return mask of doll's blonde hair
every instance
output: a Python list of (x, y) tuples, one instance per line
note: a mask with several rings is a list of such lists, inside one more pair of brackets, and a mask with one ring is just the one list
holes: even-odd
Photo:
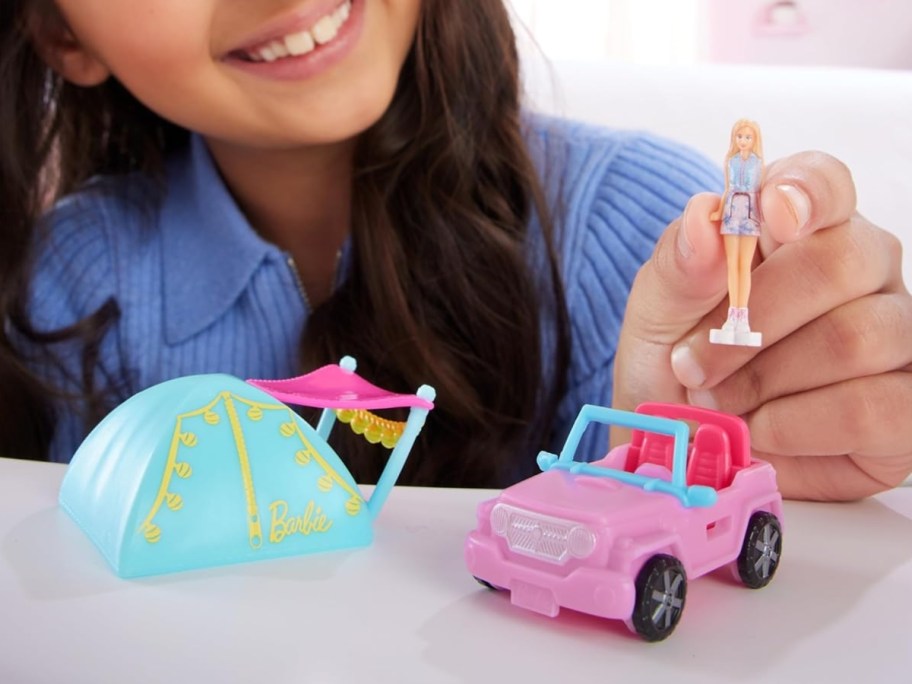
[(731, 131), (730, 146), (726, 159), (730, 158), (739, 152), (736, 142), (736, 134), (744, 127), (750, 128), (754, 136), (754, 142), (752, 151), (758, 158), (763, 159), (762, 142), (761, 132), (758, 124), (754, 121), (747, 119), (739, 119), (734, 125)]

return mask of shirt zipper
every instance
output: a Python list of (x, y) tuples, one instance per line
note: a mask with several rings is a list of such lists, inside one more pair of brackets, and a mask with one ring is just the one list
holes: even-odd
[(312, 311), (311, 303), (297, 269), (295, 261), (291, 255), (287, 255), (286, 262), (290, 270), (302, 301), (305, 306), (308, 313)]

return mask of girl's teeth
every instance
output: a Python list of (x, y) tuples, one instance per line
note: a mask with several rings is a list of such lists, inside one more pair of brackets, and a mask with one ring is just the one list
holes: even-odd
[(344, 22), (348, 18), (350, 14), (351, 6), (349, 2), (345, 2), (336, 12), (337, 16), (340, 24)]
[(304, 30), (273, 41), (262, 47), (247, 54), (254, 61), (264, 61), (271, 62), (284, 57), (304, 55), (314, 50), (317, 45), (324, 45), (335, 38), (340, 28), (349, 17), (351, 9), (351, 0), (347, 0), (331, 14), (323, 17), (309, 30)]
[(289, 56), (289, 51), (286, 46), (283, 40), (277, 40), (270, 43), (269, 46), (278, 58), (280, 58)]
[(326, 16), (322, 18), (312, 27), (311, 32), (316, 43), (322, 45), (332, 40), (337, 34), (339, 26), (336, 22), (334, 16)]
[(310, 32), (305, 30), (298, 33), (288, 35), (283, 40), (289, 54), (296, 56), (307, 54), (315, 48), (315, 43), (313, 37)]

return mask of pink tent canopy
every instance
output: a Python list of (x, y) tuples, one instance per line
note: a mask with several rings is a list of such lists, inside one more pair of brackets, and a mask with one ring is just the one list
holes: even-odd
[(266, 392), (283, 403), (320, 408), (339, 409), (343, 408), (360, 409), (386, 409), (403, 407), (433, 409), (434, 403), (413, 394), (400, 394), (389, 392), (369, 382), (354, 372), (333, 364), (318, 369), (310, 373), (293, 378), (274, 380), (248, 379), (248, 383)]

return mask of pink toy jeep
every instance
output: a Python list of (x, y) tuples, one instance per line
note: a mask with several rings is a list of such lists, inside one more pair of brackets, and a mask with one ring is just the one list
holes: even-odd
[[(673, 632), (684, 608), (687, 581), (732, 563), (744, 585), (756, 589), (770, 582), (780, 562), (782, 501), (771, 464), (751, 458), (749, 432), (743, 419), (691, 406), (653, 403), (640, 405), (635, 413), (588, 405), (581, 410), (559, 456), (542, 451), (537, 460), (543, 472), (504, 490), (497, 498), (479, 504), (477, 529), (468, 534), (464, 554), (469, 571), (485, 586), (510, 591), (513, 604), (553, 617), (563, 607), (607, 618), (620, 619), (648, 641), (660, 641)], [(603, 459), (590, 463), (574, 461), (574, 453), (587, 426), (594, 421), (633, 429), (631, 442), (611, 450)]]

